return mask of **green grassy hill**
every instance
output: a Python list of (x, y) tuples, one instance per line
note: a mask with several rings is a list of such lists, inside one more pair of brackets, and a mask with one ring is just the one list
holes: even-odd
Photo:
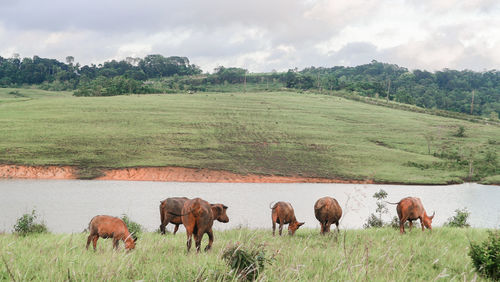
[[(283, 92), (144, 95), (84, 98), (72, 97), (71, 93), (21, 89), (0, 89), (0, 163), (34, 165), (75, 165), (85, 168), (113, 168), (143, 166), (178, 166), (226, 170), (238, 173), (252, 173), (352, 179), (371, 179), (377, 182), (418, 183), (432, 184), (458, 182), (468, 179), (473, 181), (500, 182), (497, 157), (500, 146), (500, 127), (371, 105), (332, 96)], [(464, 130), (465, 137), (455, 137), (461, 126)]]

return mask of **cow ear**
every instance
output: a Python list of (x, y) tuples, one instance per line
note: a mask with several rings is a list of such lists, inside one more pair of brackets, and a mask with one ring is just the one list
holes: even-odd
[(299, 226), (303, 226), (301, 225), (305, 224), (305, 222), (301, 222), (297, 225)]
[(229, 208), (227, 206), (223, 205), (223, 208), (225, 209)]
[(435, 210), (432, 215), (433, 216), (428, 217), (432, 220), (433, 219), (435, 215)]

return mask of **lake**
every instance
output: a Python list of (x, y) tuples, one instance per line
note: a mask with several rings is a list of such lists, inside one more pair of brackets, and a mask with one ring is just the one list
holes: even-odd
[[(240, 227), (271, 229), (271, 211), (269, 206), (272, 201), (288, 201), (293, 205), (297, 219), (305, 222), (305, 228), (319, 228), (319, 224), (314, 215), (314, 203), (319, 197), (330, 196), (336, 198), (344, 211), (340, 227), (346, 229), (361, 228), (369, 215), (375, 212), (376, 200), (371, 196), (380, 189), (384, 189), (388, 194), (387, 201), (396, 202), (407, 196), (420, 197), (429, 215), (436, 211), (433, 226), (440, 226), (459, 209), (466, 207), (471, 213), (469, 221), (473, 227), (492, 228), (500, 228), (500, 187), (469, 183), (457, 185), (435, 186), (382, 185), (368, 184), (322, 184), (308, 183), (280, 184), (258, 183), (196, 183), (132, 181), (58, 180), (0, 180), (0, 232), (11, 232), (16, 221), (23, 213), (29, 213), (34, 208), (51, 231), (57, 233), (83, 232), (92, 217), (99, 214), (119, 216), (124, 213), (150, 231), (156, 230), (160, 224), (159, 209), (160, 200), (174, 196), (199, 197), (213, 203), (223, 203), (229, 207), (227, 213), (231, 221), (225, 224), (218, 222), (214, 223), (214, 228), (218, 230)], [(383, 217), (387, 222), (396, 214), (395, 205), (388, 205), (389, 213)], [(166, 229), (173, 230), (173, 226), (169, 224)], [(184, 233), (184, 227), (179, 229)]]

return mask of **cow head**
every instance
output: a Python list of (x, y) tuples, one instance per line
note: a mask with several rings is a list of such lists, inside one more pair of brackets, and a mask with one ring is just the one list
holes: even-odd
[(221, 222), (225, 223), (229, 222), (229, 219), (226, 213), (226, 211), (228, 207), (222, 204), (211, 204), (211, 207), (214, 218), (215, 219)]
[(131, 250), (135, 248), (135, 242), (137, 241), (137, 237), (133, 236), (128, 236), (130, 237), (126, 238), (125, 243), (125, 247), (127, 250)]
[(295, 221), (295, 222), (289, 224), (288, 228), (289, 234), (293, 236), (296, 230), (306, 222), (299, 222)]
[(423, 225), (428, 229), (432, 230), (432, 226), (431, 226), (433, 218), (434, 218), (435, 213), (434, 211), (431, 217), (430, 215), (430, 217), (425, 214), (423, 221)]

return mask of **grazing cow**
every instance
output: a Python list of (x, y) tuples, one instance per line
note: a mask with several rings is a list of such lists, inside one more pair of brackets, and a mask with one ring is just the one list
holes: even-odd
[(182, 222), (186, 229), (187, 237), (187, 251), (189, 252), (191, 245), (191, 239), (193, 235), (195, 242), (197, 252), (199, 252), (203, 235), (207, 233), (209, 237), (209, 242), (205, 249), (206, 252), (211, 248), (214, 238), (212, 229), (213, 221), (217, 220), (224, 223), (230, 222), (226, 212), (228, 207), (222, 204), (211, 204), (199, 198), (196, 198), (186, 201), (182, 210)]
[(107, 238), (113, 238), (113, 246), (116, 250), (119, 244), (119, 240), (123, 240), (125, 244), (126, 249), (130, 250), (135, 248), (135, 241), (138, 239), (134, 237), (133, 238), (131, 233), (129, 233), (128, 229), (125, 223), (119, 218), (106, 215), (99, 215), (92, 218), (89, 224), (89, 228), (90, 234), (87, 240), (86, 249), (88, 249), (90, 242), (93, 241), (93, 247), (95, 252), (96, 248), (96, 244), (99, 237), (106, 239)]
[(412, 197), (406, 197), (396, 203), (392, 203), (388, 202), (386, 203), (393, 204), (397, 204), (396, 208), (398, 215), (399, 219), (400, 231), (401, 234), (405, 233), (404, 226), (405, 221), (409, 221), (410, 232), (413, 224), (412, 221), (418, 219), (419, 219), (422, 227), (422, 231), (424, 231), (424, 226), (429, 229), (432, 230), (431, 224), (435, 214), (435, 212), (429, 217), (426, 212), (421, 202), (420, 198)]
[(329, 197), (324, 197), (317, 200), (314, 206), (315, 216), (321, 225), (321, 234), (326, 234), (324, 233), (330, 232), (330, 226), (333, 222), (337, 227), (337, 231), (339, 234), (339, 221), (342, 215), (342, 210), (336, 199)]
[(298, 222), (294, 214), (294, 210), (291, 204), (287, 202), (280, 202), (275, 203), (273, 207), (269, 207), (272, 209), (273, 234), (274, 237), (275, 235), (276, 223), (280, 224), (279, 225), (279, 235), (282, 236), (282, 229), (284, 224), (289, 224), (288, 227), (289, 235), (293, 236), (296, 230), (306, 222)]
[(178, 230), (180, 224), (182, 224), (182, 220), (181, 216), (183, 207), (185, 202), (190, 199), (184, 197), (171, 197), (173, 198), (168, 198), (162, 201), (159, 207), (160, 211), (161, 222), (160, 226), (161, 234), (165, 234), (166, 226), (170, 223), (174, 224), (175, 226), (173, 233), (175, 235)]

